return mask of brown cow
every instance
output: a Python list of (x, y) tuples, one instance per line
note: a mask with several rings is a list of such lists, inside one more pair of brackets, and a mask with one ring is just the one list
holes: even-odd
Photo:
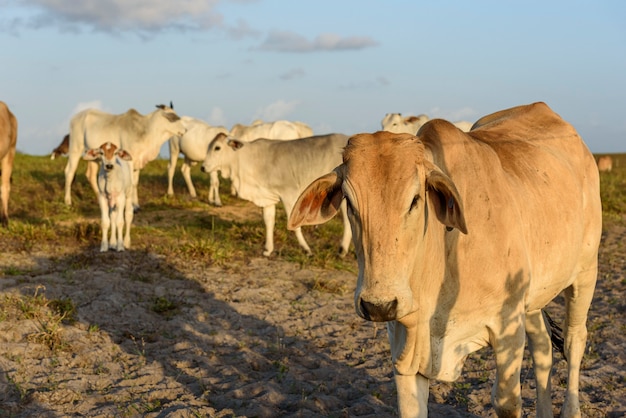
[(599, 175), (594, 158), (573, 127), (551, 110), (544, 102), (501, 111), (478, 120), (469, 133), (464, 133), (445, 120), (428, 121), (416, 135), (381, 132), (352, 136), (343, 154), (343, 164), (305, 188), (289, 217), (289, 228), (325, 222), (335, 214), (342, 200), (346, 198), (359, 269), (355, 295), (356, 312), (367, 320), (387, 322), (401, 417), (426, 417), (430, 379), (453, 381), (459, 377), (466, 356), (488, 345), (494, 349), (497, 377), (492, 390), (492, 403), (499, 417), (521, 417), (522, 411), (520, 376), (526, 336), (533, 360), (537, 396), (536, 409), (531, 416), (552, 417), (550, 375), (552, 366), (551, 325), (542, 309), (562, 291), (565, 302), (564, 352), (568, 365), (568, 381), (561, 417), (579, 417), (579, 374), (587, 336), (586, 320), (597, 278), (598, 252), (602, 229)]
[(601, 172), (610, 172), (612, 169), (613, 165), (613, 161), (611, 157), (607, 155), (599, 157), (597, 164), (598, 164), (598, 170)]
[(17, 120), (4, 102), (0, 101), (0, 223), (5, 226), (8, 226), (9, 217), (8, 216), (8, 203), (11, 185), (11, 177), (16, 150), (17, 130)]

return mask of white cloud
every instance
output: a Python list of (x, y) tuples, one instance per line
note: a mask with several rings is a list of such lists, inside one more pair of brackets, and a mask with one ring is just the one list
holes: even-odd
[(280, 75), (279, 78), (283, 80), (291, 80), (297, 78), (303, 77), (306, 74), (303, 68), (294, 68)]
[(321, 34), (311, 41), (296, 33), (287, 31), (271, 31), (263, 43), (257, 48), (263, 50), (283, 52), (308, 52), (323, 51), (346, 50), (356, 50), (376, 46), (377, 42), (368, 37), (347, 37), (343, 38), (336, 34), (328, 33)]
[(207, 120), (210, 125), (217, 126), (221, 125), (222, 126), (226, 126), (227, 124), (227, 120), (222, 109), (219, 107), (213, 107), (207, 119)]
[(265, 107), (258, 110), (253, 118), (254, 119), (261, 119), (265, 121), (273, 121), (286, 118), (290, 113), (292, 113), (299, 103), (298, 101), (286, 101), (281, 99)]
[[(27, 27), (36, 29), (46, 27), (57, 26), (61, 31), (80, 32), (85, 28), (103, 32), (115, 33), (127, 31), (145, 35), (168, 29), (181, 30), (204, 30), (223, 26), (223, 16), (214, 10), (219, 0), (79, 0), (24, 0), (23, 4), (36, 11), (29, 16), (18, 21), (11, 21), (10, 28), (14, 30), (16, 26), (22, 23)], [(233, 29), (241, 36), (252, 31), (242, 21)]]

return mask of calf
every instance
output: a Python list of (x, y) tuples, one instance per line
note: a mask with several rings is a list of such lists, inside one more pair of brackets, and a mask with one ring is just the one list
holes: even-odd
[[(98, 148), (89, 149), (82, 158), (88, 161), (100, 161), (100, 166), (97, 178), (97, 183), (99, 192), (98, 196), (102, 220), (101, 226), (102, 230), (101, 252), (108, 251), (110, 247), (122, 252), (126, 248), (130, 248), (130, 229), (134, 214), (132, 202), (133, 187), (131, 167), (127, 161), (132, 160), (131, 154), (107, 141)], [(107, 235), (110, 226), (111, 228), (110, 245)], [(126, 224), (125, 234), (122, 240), (123, 225)]]

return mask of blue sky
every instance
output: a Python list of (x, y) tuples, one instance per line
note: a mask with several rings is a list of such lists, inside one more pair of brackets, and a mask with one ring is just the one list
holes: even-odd
[(48, 155), (67, 132), (72, 114), (89, 106), (120, 114), (132, 107), (143, 113), (151, 112), (156, 104), (172, 101), (179, 115), (193, 116), (215, 125), (247, 124), (257, 118), (298, 120), (308, 123), (316, 134), (335, 132), (349, 134), (379, 130), (382, 117), (389, 112), (472, 121), (497, 110), (542, 100), (576, 127), (594, 153), (626, 152), (626, 1), (603, 1), (498, 1), (234, 0), (0, 0), (0, 100), (7, 102), (19, 121), (18, 150), (31, 155)]

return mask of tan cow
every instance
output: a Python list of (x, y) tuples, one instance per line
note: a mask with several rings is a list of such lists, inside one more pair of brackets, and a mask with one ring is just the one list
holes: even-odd
[(8, 204), (11, 186), (11, 177), (16, 150), (17, 130), (17, 119), (11, 112), (8, 107), (4, 102), (0, 101), (0, 224), (7, 226), (9, 221), (8, 210)]
[(599, 158), (597, 163), (599, 171), (602, 172), (608, 172), (612, 171), (613, 165), (613, 161), (611, 157), (611, 156), (606, 155), (599, 157)]
[(496, 377), (491, 400), (499, 417), (521, 417), (520, 369), (527, 335), (534, 365), (537, 391), (537, 409), (530, 416), (552, 417), (550, 377), (552, 362), (551, 337), (542, 309), (562, 291), (565, 299), (564, 353), (568, 363), (568, 382), (561, 417), (580, 417), (578, 389), (580, 366), (586, 343), (586, 319), (595, 288), (602, 218), (598, 172), (593, 156), (571, 125), (565, 122), (542, 102), (498, 112), (480, 119), (469, 133), (463, 133), (445, 120), (433, 120), (423, 126), (416, 136), (383, 132), (352, 136), (344, 152), (342, 165), (314, 182), (302, 193), (289, 217), (289, 228), (326, 222), (346, 197), (359, 268), (355, 297), (356, 312), (364, 319), (387, 322), (401, 417), (426, 417), (429, 379), (452, 381), (458, 378), (467, 355), (490, 344), (496, 357)]

